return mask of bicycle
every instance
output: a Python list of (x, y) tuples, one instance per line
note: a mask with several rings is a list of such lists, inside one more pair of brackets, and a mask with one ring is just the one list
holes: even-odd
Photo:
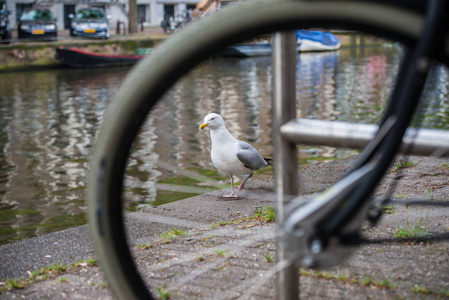
[(190, 22), (192, 21), (192, 16), (190, 11), (186, 9), (182, 14), (178, 14), (175, 19), (174, 17), (169, 15), (165, 15), (164, 19), (161, 23), (161, 26), (166, 34), (170, 34), (183, 28)]
[[(88, 194), (89, 204), (89, 223), (96, 251), (108, 279), (118, 296), (124, 299), (152, 298), (136, 268), (126, 242), (122, 208), (123, 178), (129, 153), (134, 139), (146, 116), (168, 88), (192, 68), (224, 47), (262, 34), (314, 27), (333, 27), (361, 31), (400, 42), (408, 49), (403, 60), (396, 85), (375, 137), (368, 143), (352, 170), (328, 192), (322, 194), (312, 201), (291, 200), (296, 193), (296, 166), (292, 167), (291, 160), (295, 159), (294, 146), (298, 139), (293, 108), (283, 97), (282, 90), (274, 97), (280, 101), (279, 108), (274, 108), (274, 138), (275, 152), (277, 192), (280, 197), (277, 222), (284, 230), (284, 237), (278, 244), (281, 249), (277, 259), (294, 261), (305, 266), (318, 266), (338, 264), (346, 255), (348, 246), (357, 243), (358, 232), (371, 204), (370, 197), (376, 185), (382, 178), (399, 148), (403, 137), (415, 111), (426, 77), (433, 62), (438, 61), (448, 66), (449, 56), (444, 46), (448, 25), (446, 19), (447, 1), (431, 1), (428, 9), (426, 1), (415, 1), (406, 4), (401, 1), (362, 2), (356, 1), (292, 1), (259, 0), (245, 2), (225, 9), (190, 25), (166, 41), (132, 71), (116, 96), (101, 129), (94, 154)], [(278, 281), (280, 292), (279, 297), (287, 299), (297, 295), (297, 267), (293, 266)], [(279, 43), (285, 45), (292, 41), (288, 33), (279, 35)], [(288, 81), (291, 74), (280, 74), (280, 86)], [(289, 52), (287, 48), (278, 46), (280, 53)], [(370, 219), (374, 223), (380, 218), (378, 214)], [(290, 55), (283, 53), (277, 59)], [(290, 202), (285, 208), (282, 202)]]

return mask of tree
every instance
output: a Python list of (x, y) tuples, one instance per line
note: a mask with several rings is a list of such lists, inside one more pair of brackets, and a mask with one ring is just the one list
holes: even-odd
[(129, 6), (128, 19), (129, 25), (128, 23), (129, 33), (137, 33), (138, 31), (138, 25), (137, 4), (137, 0), (129, 0)]

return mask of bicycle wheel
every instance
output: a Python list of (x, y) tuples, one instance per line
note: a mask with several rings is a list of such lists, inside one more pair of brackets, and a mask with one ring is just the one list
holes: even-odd
[[(96, 252), (110, 285), (121, 299), (151, 299), (152, 296), (137, 270), (126, 241), (122, 203), (123, 183), (127, 160), (135, 137), (149, 112), (164, 94), (183, 74), (224, 47), (252, 37), (276, 31), (304, 28), (329, 26), (353, 30), (363, 30), (369, 33), (401, 42), (405, 45), (413, 45), (418, 38), (424, 23), (424, 18), (418, 8), (414, 10), (406, 10), (400, 7), (390, 6), (380, 3), (369, 3), (330, 1), (324, 5), (319, 2), (305, 2), (249, 1), (226, 9), (189, 26), (169, 39), (153, 51), (151, 55), (139, 64), (127, 78), (111, 105), (99, 132), (91, 165), (90, 182), (87, 196), (89, 203), (89, 224)], [(389, 161), (396, 151), (394, 146), (392, 150), (384, 151), (384, 155), (390, 155)], [(392, 139), (402, 137), (400, 129)], [(380, 169), (379, 175), (385, 171)]]

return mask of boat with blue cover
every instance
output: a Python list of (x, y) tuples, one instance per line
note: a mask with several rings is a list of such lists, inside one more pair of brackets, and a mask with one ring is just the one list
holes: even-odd
[[(321, 51), (325, 51), (336, 50), (340, 48), (340, 41), (333, 33), (328, 32), (301, 30), (297, 30), (296, 36), (297, 38), (296, 52)], [(220, 51), (219, 56), (239, 57), (244, 57), (267, 56), (272, 54), (272, 47), (271, 43), (267, 41), (248, 43), (241, 44), (237, 44), (227, 47)]]
[(336, 50), (340, 48), (341, 41), (333, 34), (329, 32), (314, 31), (304, 30), (297, 30), (296, 35), (298, 41), (301, 41), (301, 52), (316, 51), (327, 51)]

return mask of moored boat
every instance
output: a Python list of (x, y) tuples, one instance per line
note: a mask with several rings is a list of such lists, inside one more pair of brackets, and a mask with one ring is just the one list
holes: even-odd
[(316, 51), (327, 51), (336, 50), (340, 48), (340, 40), (333, 34), (329, 32), (314, 31), (304, 30), (297, 30), (296, 36), (298, 41), (301, 41), (301, 52)]
[[(340, 48), (340, 41), (333, 33), (328, 32), (301, 30), (297, 30), (296, 36), (297, 38), (296, 52), (325, 51), (336, 50)], [(262, 42), (258, 42), (232, 45), (225, 48), (218, 53), (222, 56), (243, 57), (267, 56), (272, 54), (272, 45), (267, 41)]]
[[(241, 44), (236, 44), (225, 48), (218, 53), (222, 56), (241, 57), (245, 57), (266, 56), (271, 55), (272, 51), (272, 44), (267, 41), (260, 42)], [(296, 48), (297, 52), (301, 51), (300, 50), (300, 42), (298, 42)]]
[(79, 68), (94, 67), (104, 67), (111, 66), (130, 65), (134, 64), (138, 61), (147, 55), (121, 55), (101, 54), (87, 51), (76, 48), (71, 48), (67, 49), (62, 46), (56, 49), (56, 58), (63, 63), (71, 67)]

